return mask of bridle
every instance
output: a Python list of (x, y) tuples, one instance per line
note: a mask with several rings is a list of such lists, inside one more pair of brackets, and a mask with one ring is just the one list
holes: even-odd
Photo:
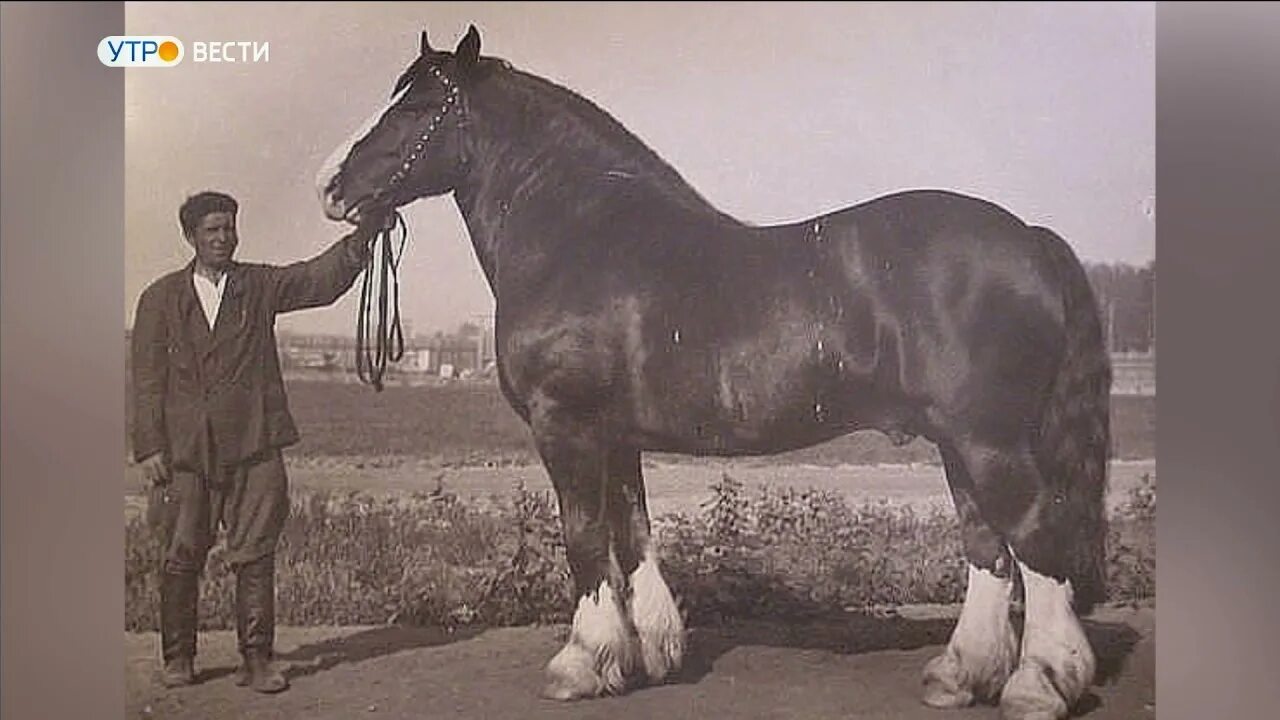
[[(388, 362), (398, 362), (404, 357), (405, 345), (399, 309), (398, 270), (407, 243), (408, 229), (401, 214), (392, 202), (389, 222), (383, 219), (371, 246), (371, 262), (364, 275), (357, 321), (356, 373), (361, 381), (370, 384), (379, 392), (383, 389), (383, 378)], [(416, 162), (422, 158), (434, 132), (440, 127), (449, 111), (456, 109), (455, 115), (463, 116), (457, 82), (443, 73), (437, 65), (429, 70), (446, 88), (444, 102), (432, 115), (425, 130), (419, 134), (386, 185), (351, 206), (343, 219), (354, 223), (354, 214), (359, 208), (369, 206), (376, 208), (387, 198), (395, 194), (411, 172)], [(377, 315), (373, 338), (369, 338), (371, 315), (376, 311)], [(398, 233), (399, 253), (392, 253), (392, 237)], [(373, 296), (375, 283), (377, 287), (376, 309)]]
[(434, 112), (425, 129), (416, 139), (407, 153), (403, 153), (403, 159), (399, 167), (393, 172), (385, 186), (377, 189), (370, 195), (353, 204), (344, 217), (347, 221), (352, 221), (352, 216), (360, 207), (371, 205), (376, 207), (384, 200), (395, 193), (409, 175), (417, 161), (424, 157), (426, 148), (433, 134), (442, 124), (451, 109), (457, 108), (457, 114), (461, 116), (465, 114), (461, 107), (458, 83), (443, 73), (439, 66), (433, 66), (429, 71), (447, 89), (443, 104)]

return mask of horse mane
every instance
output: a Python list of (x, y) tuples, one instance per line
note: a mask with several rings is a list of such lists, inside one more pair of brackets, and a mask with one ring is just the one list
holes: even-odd
[(501, 58), (487, 57), (481, 61), (489, 77), (501, 83), (503, 92), (541, 118), (556, 119), (559, 136), (552, 139), (558, 147), (576, 147), (581, 155), (596, 160), (600, 166), (632, 175), (684, 209), (739, 225), (744, 224), (717, 209), (704, 197), (672, 166), (609, 113), (577, 92), (548, 79), (517, 68)]
[(391, 92), (389, 97), (393, 98), (407, 85), (417, 80), (426, 64), (424, 58), (420, 57), (412, 62), (401, 74), (397, 79)]

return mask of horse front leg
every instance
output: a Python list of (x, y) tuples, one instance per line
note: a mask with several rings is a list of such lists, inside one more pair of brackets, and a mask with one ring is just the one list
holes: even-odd
[(547, 665), (548, 682), (543, 696), (560, 701), (625, 693), (643, 667), (638, 637), (627, 611), (628, 583), (612, 541), (610, 499), (620, 497), (620, 491), (612, 489), (608, 463), (609, 451), (596, 423), (588, 422), (564, 412), (541, 412), (534, 418), (533, 429), (539, 451), (557, 494), (563, 533), (577, 604), (568, 642)]
[(659, 684), (681, 667), (685, 648), (685, 632), (683, 619), (660, 569), (657, 549), (652, 539), (639, 451), (631, 448), (614, 448), (609, 458), (610, 487), (620, 490), (620, 502), (612, 504), (618, 508), (618, 513), (611, 513), (617, 552), (631, 589), (630, 618), (639, 638), (645, 674), (651, 684)]

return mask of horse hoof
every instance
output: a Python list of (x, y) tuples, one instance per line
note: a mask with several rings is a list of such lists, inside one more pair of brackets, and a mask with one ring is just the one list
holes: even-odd
[(600, 696), (605, 692), (605, 684), (601, 677), (593, 670), (592, 655), (572, 641), (548, 664), (547, 673), (550, 679), (542, 692), (543, 698), (560, 701), (569, 701)]
[(546, 699), (565, 702), (598, 697), (604, 694), (603, 684), (599, 678), (579, 674), (574, 676), (561, 676), (553, 677), (542, 690), (542, 697)]
[(1062, 720), (1069, 716), (1069, 709), (1066, 702), (1041, 667), (1034, 663), (1026, 663), (1017, 669), (1010, 678), (1003, 691), (1000, 703), (1002, 720)]
[(930, 685), (926, 687), (922, 700), (926, 706), (938, 709), (962, 709), (974, 704), (974, 698), (971, 692), (963, 688), (956, 688), (937, 685)]
[(968, 707), (974, 702), (974, 693), (961, 682), (961, 669), (958, 659), (949, 650), (927, 662), (923, 672), (923, 682), (924, 686), (923, 701), (928, 706), (941, 709), (952, 709)]
[(558, 679), (552, 681), (545, 686), (541, 694), (544, 699), (565, 702), (596, 697), (599, 693), (598, 688), (585, 684), (576, 684), (572, 681)]

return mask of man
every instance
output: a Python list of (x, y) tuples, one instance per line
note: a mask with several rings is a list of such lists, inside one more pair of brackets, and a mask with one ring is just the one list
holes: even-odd
[(300, 440), (288, 407), (277, 354), (274, 326), (276, 314), (332, 304), (350, 288), (366, 263), (372, 232), (359, 228), (310, 260), (280, 267), (236, 262), (238, 201), (222, 192), (202, 192), (187, 199), (178, 211), (182, 231), (195, 252), (191, 263), (154, 281), (139, 298), (132, 340), (135, 417), (132, 452), (152, 488), (148, 515), (162, 547), (159, 596), (164, 685), (173, 687), (195, 683), (198, 581), (220, 525), (225, 529), (227, 560), (236, 575), (235, 598), (236, 629), (243, 663), (237, 672), (237, 683), (268, 694), (288, 688), (287, 680), (273, 662), (274, 638), (275, 549), (289, 510), (287, 480), (280, 449)]

